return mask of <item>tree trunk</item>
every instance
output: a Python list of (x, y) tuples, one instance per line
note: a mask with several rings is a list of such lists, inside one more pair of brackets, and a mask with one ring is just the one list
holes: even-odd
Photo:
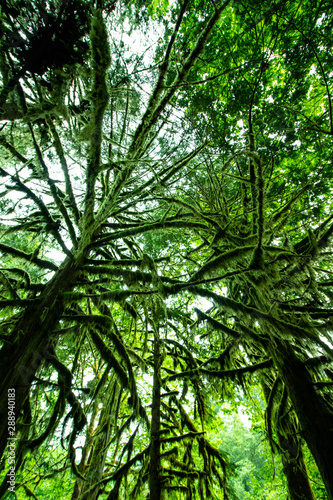
[(8, 440), (8, 425), (6, 416), (8, 412), (8, 394), (15, 390), (15, 415), (17, 419), (22, 411), (30, 390), (31, 384), (42, 361), (47, 355), (48, 347), (52, 339), (52, 335), (61, 317), (64, 307), (60, 294), (71, 289), (76, 278), (76, 270), (72, 265), (72, 260), (68, 258), (46, 286), (33, 310), (29, 307), (15, 326), (15, 330), (9, 342), (5, 343), (0, 353), (0, 371), (2, 375), (0, 385), (0, 413), (5, 417), (1, 419), (0, 428), (0, 458), (2, 457)]
[(77, 478), (71, 500), (97, 500), (100, 492), (100, 486), (93, 486), (99, 483), (103, 476), (106, 458), (111, 435), (112, 427), (116, 417), (116, 410), (118, 405), (118, 401), (121, 395), (121, 387), (114, 376), (108, 386), (106, 394), (108, 401), (102, 408), (97, 429), (95, 431), (95, 435), (91, 441), (92, 446), (89, 455), (89, 463), (83, 468), (86, 472), (84, 480)]
[(279, 444), (282, 451), (281, 456), (283, 465), (283, 469), (287, 482), (289, 496), (289, 500), (316, 500), (315, 496), (310, 483), (301, 445), (291, 439), (289, 440), (279, 434), (278, 433)]
[(160, 471), (161, 466), (160, 453), (160, 421), (161, 417), (160, 412), (161, 396), (160, 373), (160, 340), (157, 332), (155, 333), (154, 342), (154, 366), (153, 387), (152, 410), (151, 432), (150, 443), (150, 457), (149, 480), (149, 489), (150, 493), (149, 500), (161, 500), (161, 494)]
[[(298, 435), (298, 430), (289, 411), (283, 418), (284, 423), (281, 425), (280, 418), (275, 418), (274, 425), (278, 438), (279, 450), (283, 466), (283, 470), (287, 481), (289, 500), (316, 500), (314, 493), (311, 486), (310, 480), (304, 459), (301, 441)], [(264, 377), (261, 377), (261, 383), (266, 403), (269, 401), (270, 387)]]
[(279, 375), (285, 384), (287, 391), (300, 425), (301, 433), (305, 440), (315, 460), (324, 482), (329, 500), (333, 500), (333, 415), (326, 406), (324, 400), (316, 391), (314, 387), (309, 374), (305, 366), (296, 356), (291, 346), (286, 342), (274, 338), (270, 344), (270, 353), (279, 371)]

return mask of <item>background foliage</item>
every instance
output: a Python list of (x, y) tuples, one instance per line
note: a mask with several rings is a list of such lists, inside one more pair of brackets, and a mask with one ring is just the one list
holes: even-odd
[[(16, 390), (16, 498), (121, 499), (243, 499), (250, 498), (333, 499), (332, 320), (331, 241), (332, 225), (332, 10), (328, 2), (316, 0), (267, 2), (237, 1), (132, 2), (73, 0), (45, 2), (11, 0), (1, 8), (0, 174), (1, 178), (0, 273), (1, 413), (8, 414), (8, 387)], [(9, 464), (5, 448), (8, 428), (6, 420), (1, 425), (2, 482), (0, 496), (10, 498), (5, 480)], [(249, 414), (251, 425), (247, 422), (239, 414)]]

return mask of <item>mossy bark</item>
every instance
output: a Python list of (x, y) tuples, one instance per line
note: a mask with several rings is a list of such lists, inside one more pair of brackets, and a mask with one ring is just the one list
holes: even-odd
[(300, 426), (302, 436), (305, 440), (315, 460), (324, 482), (329, 500), (333, 500), (333, 415), (326, 405), (323, 399), (315, 389), (309, 374), (304, 364), (297, 358), (292, 347), (286, 342), (274, 338), (271, 343), (270, 348), (270, 353), (273, 359), (287, 390)]
[(160, 431), (161, 409), (160, 410), (161, 401), (160, 364), (160, 340), (156, 332), (154, 342), (154, 365), (153, 388), (152, 413), (150, 443), (150, 457), (149, 480), (149, 491), (150, 493), (149, 500), (162, 500), (161, 492), (160, 471), (161, 467), (160, 450)]
[[(0, 385), (0, 412), (4, 417), (8, 412), (8, 390), (15, 389), (15, 414), (17, 419), (22, 411), (36, 373), (47, 353), (48, 348), (53, 337), (53, 333), (61, 317), (64, 308), (60, 294), (71, 289), (76, 277), (76, 270), (72, 265), (72, 261), (69, 257), (46, 287), (34, 309), (28, 308), (17, 324), (9, 342), (5, 343), (0, 354), (0, 371), (2, 375)], [(8, 437), (8, 427), (7, 418), (2, 418), (0, 425), (0, 456), (1, 458), (6, 447)]]
[[(283, 418), (283, 424), (281, 421), (282, 419), (278, 416), (275, 417), (274, 425), (278, 440), (280, 454), (283, 466), (283, 471), (287, 480), (288, 496), (288, 500), (317, 500), (311, 486), (310, 480), (304, 458), (301, 441), (298, 434), (298, 430), (295, 424), (295, 420), (290, 412), (286, 412)], [(261, 384), (266, 402), (269, 405), (269, 397), (272, 390), (269, 386), (265, 377), (261, 377)]]
[(95, 429), (94, 436), (89, 440), (88, 463), (82, 465), (81, 471), (83, 472), (86, 480), (77, 478), (71, 500), (97, 500), (100, 493), (100, 487), (98, 485), (102, 479), (104, 471), (105, 463), (107, 457), (108, 447), (110, 441), (112, 428), (116, 419), (116, 410), (118, 406), (118, 402), (121, 392), (121, 387), (115, 377), (111, 381), (108, 387), (106, 396), (108, 400), (107, 404), (102, 408), (97, 428)]
[(283, 471), (286, 477), (289, 497), (289, 500), (316, 500), (309, 478), (301, 445), (291, 439), (288, 440), (280, 434), (278, 435), (281, 451), (281, 455), (283, 466)]

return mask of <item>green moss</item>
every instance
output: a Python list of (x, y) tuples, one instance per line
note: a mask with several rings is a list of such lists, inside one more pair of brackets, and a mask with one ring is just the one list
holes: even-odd
[(108, 68), (111, 62), (109, 45), (108, 36), (103, 19), (102, 10), (97, 8), (94, 12), (94, 15), (92, 19), (91, 26), (90, 38), (92, 54), (93, 63), (92, 67), (93, 71), (106, 71)]

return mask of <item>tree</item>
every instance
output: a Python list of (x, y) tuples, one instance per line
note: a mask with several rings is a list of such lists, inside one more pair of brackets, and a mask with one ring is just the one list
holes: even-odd
[[(26, 160), (24, 154), (31, 154), (31, 146), (24, 141), (22, 154), (13, 142), (3, 136), (1, 145), (13, 156), (13, 173), (4, 169), (0, 172), (6, 180), (5, 192), (18, 191), (26, 202), (18, 225), (10, 229), (5, 235), (15, 230), (35, 234), (30, 254), (8, 243), (1, 244), (1, 250), (27, 265), (27, 271), (18, 264), (4, 271), (4, 299), (1, 304), (5, 309), (3, 328), (2, 368), (6, 374), (2, 384), (2, 408), (6, 409), (8, 390), (15, 390), (16, 414), (30, 414), (29, 391), (39, 371), (46, 362), (58, 373), (60, 392), (48, 427), (37, 440), (42, 442), (52, 430), (68, 403), (70, 410), (65, 420), (73, 418), (73, 429), (69, 437), (69, 456), (74, 473), (81, 477), (75, 461), (74, 443), (77, 435), (85, 426), (87, 419), (72, 386), (72, 373), (60, 359), (56, 349), (62, 348), (58, 336), (81, 325), (93, 325), (89, 330), (91, 341), (131, 395), (132, 416), (146, 416), (138, 395), (130, 356), (105, 301), (117, 302), (136, 319), (139, 313), (127, 299), (132, 296), (151, 295), (155, 290), (126, 289), (129, 283), (154, 283), (154, 274), (128, 270), (124, 267), (151, 266), (149, 257), (145, 256), (130, 236), (165, 227), (183, 227), (187, 224), (182, 218), (172, 217), (165, 222), (158, 212), (151, 223), (152, 212), (142, 219), (131, 216), (130, 208), (146, 200), (150, 208), (150, 194), (192, 159), (197, 151), (174, 157), (166, 168), (159, 160), (160, 177), (151, 176), (141, 187), (135, 178), (146, 174), (147, 150), (158, 129), (157, 125), (174, 94), (199, 56), (211, 31), (228, 3), (209, 14), (197, 42), (185, 60), (170, 89), (165, 87), (166, 72), (170, 63), (172, 47), (186, 7), (180, 8), (174, 34), (169, 41), (158, 75), (157, 82), (142, 117), (138, 120), (133, 135), (125, 135), (130, 114), (130, 85), (125, 90), (126, 102), (119, 134), (115, 135), (113, 128), (113, 108), (108, 114), (112, 127), (107, 149), (103, 144), (103, 120), (109, 100), (108, 91), (118, 93), (118, 85), (126, 83), (126, 79), (111, 85), (106, 80), (110, 59), (107, 36), (100, 9), (96, 10), (90, 27), (91, 67), (86, 71), (76, 66), (80, 61), (47, 59), (38, 69), (32, 64), (26, 50), (14, 50), (15, 62), (8, 46), (3, 64), (4, 84), (2, 102), (7, 98), (16, 100), (24, 118), (29, 114), (28, 91), (33, 83), (34, 113), (38, 103), (41, 114), (27, 120), (26, 130), (36, 154), (36, 161)], [(67, 116), (70, 126), (60, 132), (58, 124), (64, 109), (45, 115), (43, 105), (46, 100), (60, 99), (57, 105), (62, 107), (66, 99), (74, 100), (83, 93), (91, 99), (86, 115), (78, 123), (75, 112)], [(83, 167), (86, 177), (82, 200), (80, 186), (75, 185), (68, 159), (75, 152), (80, 156), (81, 147), (77, 140), (78, 134), (87, 139), (87, 165)], [(50, 159), (60, 163), (62, 171), (61, 188), (52, 176), (45, 153), (51, 146), (42, 142), (45, 131), (52, 136)], [(51, 237), (65, 257), (59, 266), (47, 259), (41, 259), (38, 255), (47, 249)], [(53, 272), (50, 276), (32, 283), (29, 271), (32, 266)], [(112, 286), (112, 277), (118, 277), (123, 281), (121, 289)], [(2, 428), (2, 452), (6, 442), (7, 428), (5, 423)], [(108, 348), (103, 338), (111, 334), (113, 349)], [(12, 19), (10, 11), (4, 19), (6, 28)], [(103, 249), (105, 238), (110, 241), (110, 250)], [(95, 286), (89, 277), (95, 274), (99, 277)], [(16, 161), (23, 163), (23, 170), (17, 171)], [(128, 204), (130, 179), (132, 199)], [(111, 282), (111, 290), (101, 284)], [(23, 64), (22, 71), (16, 70), (19, 63)], [(77, 39), (81, 38), (85, 32), (79, 31)], [(59, 15), (67, 8), (62, 4)], [(80, 131), (82, 120), (85, 125), (84, 131)], [(126, 253), (123, 244), (127, 245), (130, 254)], [(82, 305), (88, 300), (88, 309)], [(114, 266), (104, 267), (112, 261)], [(51, 201), (42, 195), (46, 192)], [(70, 149), (74, 140), (76, 148)], [(124, 216), (129, 224), (123, 224)], [(79, 111), (85, 108), (80, 103)], [(38, 184), (32, 188), (29, 183)]]
[[(73, 420), (67, 439), (68, 456), (77, 480), (74, 494), (96, 499), (113, 482), (108, 498), (118, 499), (130, 476), (138, 478), (132, 496), (142, 495), (149, 476), (150, 500), (162, 498), (165, 492), (176, 495), (228, 495), (225, 483), (225, 460), (202, 434), (205, 424), (206, 401), (217, 380), (239, 381), (255, 372), (260, 372), (267, 397), (268, 424), (277, 432), (279, 449), (299, 431), (317, 462), (329, 497), (333, 498), (332, 469), (331, 338), (330, 315), (330, 241), (332, 230), (329, 199), (331, 115), (329, 38), (330, 14), (325, 5), (310, 1), (300, 4), (186, 2), (168, 8), (152, 4), (149, 8), (152, 17), (169, 12), (174, 22), (165, 15), (163, 33), (148, 69), (143, 55), (125, 52), (126, 14), (135, 27), (134, 6), (128, 2), (125, 16), (115, 3), (57, 2), (52, 16), (38, 3), (33, 5), (44, 15), (34, 32), (26, 9), (15, 21), (20, 4), (2, 11), (3, 40), (1, 116), (5, 121), (1, 137), (4, 221), (1, 248), (4, 264), (1, 274), (2, 293), (1, 411), (7, 413), (8, 390), (15, 389), (16, 415), (21, 417), (18, 468), (29, 448), (35, 448)], [(121, 414), (129, 413), (122, 432), (116, 433), (120, 460), (114, 474), (105, 473), (113, 424)], [(43, 430), (37, 425), (39, 412), (46, 410), (31, 397), (39, 380), (43, 391), (52, 384), (56, 395), (46, 413), (50, 421)], [(139, 391), (139, 366), (149, 366), (154, 379), (151, 403), (144, 403), (145, 394)], [(135, 456), (121, 439), (135, 419), (138, 427), (128, 437), (131, 447), (143, 427), (150, 437), (143, 447), (138, 445)], [(75, 442), (88, 422), (88, 433), (79, 467)], [(86, 377), (95, 376), (104, 369), (98, 391), (86, 391)], [(161, 391), (174, 392), (178, 383), (183, 385), (183, 395), (172, 395), (165, 409)], [(100, 396), (104, 408), (98, 418), (103, 431), (89, 441), (89, 429), (95, 435)], [(185, 458), (178, 463), (169, 445), (178, 441)], [(94, 355), (99, 369), (84, 370), (82, 362)], [(1, 454), (7, 439), (7, 422), (1, 423)], [(190, 416), (183, 402), (193, 400), (197, 415)], [(207, 327), (198, 347), (194, 328)], [(204, 313), (198, 299), (209, 300), (214, 306)], [(172, 438), (165, 438), (163, 453), (160, 437), (169, 425)], [(311, 178), (313, 165), (319, 165), (318, 181)], [(121, 388), (128, 394), (125, 400), (116, 395)], [(151, 429), (146, 407), (152, 405)], [(283, 411), (291, 415), (290, 419), (279, 420)], [(217, 493), (214, 477), (223, 493)], [(47, 36), (50, 50), (44, 53)], [(106, 408), (115, 416), (108, 420)], [(177, 488), (174, 478), (183, 478)], [(192, 314), (197, 305), (197, 320)]]

